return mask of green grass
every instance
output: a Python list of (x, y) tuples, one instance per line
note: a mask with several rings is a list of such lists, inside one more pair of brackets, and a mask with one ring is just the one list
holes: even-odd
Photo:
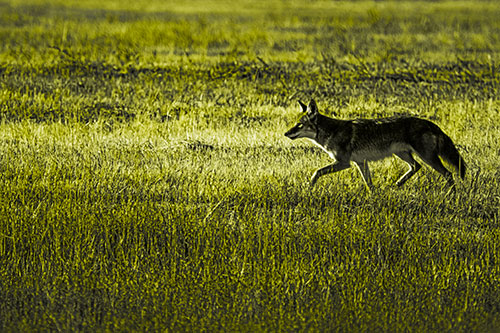
[[(117, 1), (0, 1), (0, 331), (497, 331), (500, 327), (499, 125), (500, 121), (500, 8), (495, 2), (467, 1), (456, 2), (204, 1), (137, 1), (130, 5)], [(453, 139), (470, 168), (466, 180), (458, 184), (456, 193), (448, 194), (443, 177), (425, 167), (402, 188), (393, 186), (407, 166), (395, 158), (371, 164), (376, 191), (368, 194), (355, 168), (321, 178), (311, 191), (307, 185), (314, 170), (329, 163), (328, 157), (308, 141), (290, 141), (282, 134), (299, 118), (298, 98), (307, 102), (313, 96), (323, 113), (341, 118), (375, 117), (409, 113), (434, 121)]]

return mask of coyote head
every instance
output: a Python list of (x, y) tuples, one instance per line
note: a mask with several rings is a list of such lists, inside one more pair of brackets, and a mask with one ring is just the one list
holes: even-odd
[(306, 114), (301, 117), (296, 125), (287, 131), (284, 135), (291, 139), (304, 138), (316, 139), (317, 133), (317, 124), (318, 108), (313, 98), (308, 106), (300, 101), (299, 103), (303, 110)]

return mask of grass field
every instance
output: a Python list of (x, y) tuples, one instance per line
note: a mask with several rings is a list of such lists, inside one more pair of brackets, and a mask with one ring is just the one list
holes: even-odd
[[(118, 0), (10, 1), (0, 1), (0, 331), (500, 331), (500, 159), (500, 6), (494, 1), (413, 2), (257, 1), (141, 1), (130, 4)], [(282, 135), (300, 116), (299, 98), (306, 102), (315, 97), (323, 114), (346, 119), (411, 114), (434, 121), (452, 138), (468, 165), (467, 178), (450, 194), (441, 175), (425, 167), (401, 189), (393, 185), (407, 167), (395, 158), (371, 164), (376, 191), (369, 194), (355, 168), (321, 178), (311, 191), (307, 185), (314, 170), (329, 163), (328, 157), (307, 141), (291, 141)]]

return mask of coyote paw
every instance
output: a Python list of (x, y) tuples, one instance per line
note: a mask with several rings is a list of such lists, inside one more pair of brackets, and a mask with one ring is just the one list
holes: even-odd
[(319, 177), (317, 174), (318, 173), (314, 173), (311, 179), (310, 184), (310, 188), (314, 187), (314, 186), (316, 183)]

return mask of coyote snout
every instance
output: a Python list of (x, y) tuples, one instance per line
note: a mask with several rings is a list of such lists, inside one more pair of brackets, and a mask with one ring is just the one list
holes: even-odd
[(402, 185), (420, 169), (421, 165), (414, 159), (413, 154), (417, 155), (426, 163), (445, 177), (448, 185), (453, 186), (454, 182), (452, 173), (444, 167), (439, 157), (451, 164), (457, 171), (463, 180), (465, 176), (466, 165), (450, 138), (435, 124), (427, 120), (409, 116), (374, 119), (341, 120), (328, 117), (319, 113), (318, 108), (313, 99), (308, 106), (298, 101), (306, 115), (302, 116), (297, 124), (284, 134), (291, 139), (308, 138), (320, 146), (335, 162), (317, 170), (310, 179), (312, 187), (322, 175), (339, 171), (349, 168), (351, 160), (357, 166), (368, 188), (373, 188), (368, 162), (383, 159), (394, 154), (404, 161), (409, 165), (409, 169), (396, 183), (398, 187)]

